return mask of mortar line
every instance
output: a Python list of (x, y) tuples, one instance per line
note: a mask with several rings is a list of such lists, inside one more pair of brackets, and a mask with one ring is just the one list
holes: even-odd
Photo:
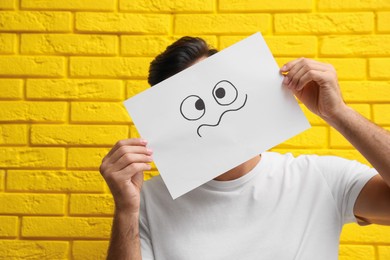
[(73, 245), (74, 239), (67, 240), (69, 241), (68, 255), (68, 259), (72, 260), (74, 259), (72, 251), (73, 251)]
[(380, 257), (379, 253), (379, 249), (377, 244), (373, 244), (374, 250), (374, 258), (377, 260), (381, 259), (378, 257)]
[(17, 240), (21, 240), (22, 238), (22, 216), (18, 216), (18, 233), (16, 238)]
[(76, 30), (76, 23), (75, 19), (76, 21), (76, 16), (74, 12), (72, 12), (70, 13), (71, 17), (71, 24), (72, 22), (71, 29), (71, 33), (75, 34)]

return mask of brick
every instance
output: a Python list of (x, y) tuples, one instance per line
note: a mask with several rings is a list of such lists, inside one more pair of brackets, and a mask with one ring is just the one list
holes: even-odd
[(14, 34), (8, 34), (0, 33), (0, 53), (3, 54), (14, 54), (16, 51), (16, 35)]
[(328, 134), (327, 127), (319, 126), (315, 126), (292, 138), (275, 147), (276, 149), (281, 148), (323, 148), (327, 147), (328, 141)]
[(362, 260), (375, 259), (375, 250), (373, 246), (365, 245), (340, 245), (339, 250), (339, 260)]
[(0, 196), (0, 213), (4, 214), (40, 214), (61, 215), (65, 213), (65, 195), (53, 194), (34, 194), (2, 193)]
[[(349, 148), (354, 149), (353, 147), (347, 139), (341, 134), (336, 130), (334, 128), (330, 128), (330, 147), (333, 148)], [(370, 105), (368, 104), (349, 104), (349, 107), (353, 108), (354, 110), (358, 112), (365, 117), (369, 119), (371, 119), (371, 112)]]
[(2, 0), (0, 3), (0, 10), (5, 9), (15, 9), (16, 4), (16, 0)]
[(355, 80), (362, 79), (366, 78), (367, 68), (365, 59), (353, 58), (331, 58), (325, 59), (327, 58), (322, 58), (318, 61), (328, 63), (332, 65), (333, 65), (337, 72), (338, 79), (341, 80)]
[(40, 1), (32, 0), (21, 0), (21, 7), (24, 9), (38, 9), (43, 10), (41, 9), (56, 10), (96, 10), (100, 11), (107, 10), (114, 10), (116, 5), (116, 0), (102, 0), (98, 1), (90, 0), (85, 0), (81, 1), (77, 0), (57, 1), (47, 0), (38, 0)]
[(390, 99), (390, 82), (386, 81), (339, 81), (344, 100), (347, 102), (368, 102), (372, 103), (379, 102), (388, 102)]
[(68, 12), (57, 12), (35, 11), (21, 11), (15, 12), (9, 11), (5, 11), (0, 13), (0, 31), (30, 32), (68, 32), (72, 30), (71, 14)]
[(26, 85), (26, 96), (30, 99), (40, 99), (63, 100), (118, 100), (122, 101), (123, 99), (124, 88), (121, 80), (111, 80), (83, 79), (28, 79)]
[(23, 80), (19, 79), (0, 79), (0, 98), (3, 99), (22, 99), (23, 97)]
[(310, 111), (305, 105), (301, 104), (300, 105), (300, 106), (306, 117), (312, 126), (316, 126), (320, 125), (323, 126), (328, 124), (320, 117)]
[(342, 233), (340, 238), (342, 243), (373, 243), (377, 244), (384, 243), (390, 243), (390, 236), (388, 235), (390, 231), (390, 226), (371, 225), (362, 227), (356, 224), (348, 224), (344, 225)]
[[(18, 233), (18, 217), (12, 216), (0, 216), (0, 237), (16, 237)], [(0, 253), (1, 255), (1, 250)]]
[(21, 37), (21, 53), (30, 54), (66, 54), (73, 55), (77, 54), (84, 55), (111, 55), (116, 54), (118, 47), (118, 37), (109, 35), (101, 35), (59, 34), (23, 34)]
[[(213, 48), (217, 48), (218, 44), (218, 40), (216, 35), (212, 35), (196, 34), (191, 34), (192, 37), (198, 37), (203, 39), (209, 46)], [(174, 42), (173, 41), (179, 40), (181, 38), (185, 36), (189, 36), (186, 34), (182, 34), (184, 35), (173, 35), (172, 37), (172, 41), (170, 44)]]
[(137, 129), (134, 125), (131, 125), (130, 128), (130, 137), (133, 138), (141, 138), (141, 137)]
[(174, 33), (179, 34), (218, 34), (241, 33), (253, 33), (260, 30), (262, 33), (266, 33), (270, 31), (271, 25), (270, 18), (272, 17), (268, 14), (199, 14), (180, 14), (175, 16), (174, 29)]
[(377, 28), (379, 32), (390, 32), (390, 12), (378, 12), (377, 15)]
[(56, 217), (23, 217), (22, 222), (22, 237), (33, 237), (40, 238), (44, 237), (51, 238), (59, 238), (57, 237), (66, 238), (104, 238), (106, 239), (110, 237), (111, 224), (112, 220), (111, 218), (102, 218)]
[(372, 32), (374, 29), (374, 15), (371, 13), (325, 13), (320, 14), (276, 14), (274, 22), (275, 26), (275, 32), (284, 34), (289, 33), (293, 34), (298, 33), (316, 34), (321, 33), (363, 33)]
[(0, 170), (0, 191), (3, 191), (5, 186), (5, 172), (4, 170)]
[[(316, 55), (317, 51), (317, 38), (313, 36), (265, 36), (264, 38), (273, 55), (277, 57), (278, 56), (301, 56), (312, 57)], [(220, 49), (223, 49), (245, 38), (247, 36), (220, 36)]]
[(67, 259), (69, 249), (68, 248), (68, 242), (60, 241), (36, 241), (28, 240), (30, 241), (12, 240), (0, 240), (0, 251), (1, 259)]
[(362, 115), (366, 118), (370, 120), (371, 120), (371, 108), (369, 104), (348, 104), (349, 108), (350, 107)]
[(374, 122), (381, 125), (390, 125), (390, 104), (374, 104), (373, 107), (373, 112)]
[(144, 34), (165, 34), (169, 33), (170, 23), (170, 16), (163, 14), (144, 14), (122, 13), (108, 13), (86, 12), (76, 13), (75, 22), (76, 31), (95, 32), (125, 33)]
[[(156, 169), (155, 171), (144, 171), (144, 181), (146, 181), (154, 177), (159, 175), (159, 173)], [(152, 162), (152, 167), (156, 168), (155, 167), (155, 166)]]
[(76, 102), (71, 103), (71, 122), (83, 122), (106, 123), (130, 123), (130, 119), (128, 114), (122, 102)]
[(71, 76), (80, 77), (105, 77), (116, 78), (143, 77), (147, 77), (150, 63), (153, 58), (139, 57), (70, 57), (70, 72)]
[(322, 37), (320, 47), (320, 54), (327, 56), (371, 56), (390, 55), (390, 48), (385, 48), (384, 46), (390, 46), (390, 35), (352, 35), (350, 36), (326, 36)]
[(110, 148), (69, 148), (68, 151), (68, 158), (67, 167), (71, 169), (98, 169), (105, 155), (109, 152)]
[(104, 192), (105, 185), (104, 181), (99, 172), (95, 171), (49, 171), (35, 170), (37, 171), (29, 170), (8, 170), (7, 175), (7, 190), (12, 191), (23, 191), (64, 192)]
[(61, 148), (43, 148), (7, 147), (0, 147), (0, 167), (15, 168), (35, 167), (40, 168), (60, 168), (65, 167), (65, 149)]
[(126, 82), (126, 97), (129, 98), (144, 91), (149, 88), (150, 88), (149, 83), (145, 80), (130, 80)]
[(2, 124), (4, 125), (0, 125), (0, 145), (27, 145), (28, 140), (27, 139), (28, 133), (28, 129), (26, 125), (25, 125), (24, 125)]
[(69, 211), (71, 215), (112, 215), (114, 211), (114, 202), (111, 194), (72, 194), (70, 198), (70, 207)]
[(94, 260), (100, 259), (102, 260), (106, 259), (108, 247), (109, 245), (109, 241), (74, 241), (73, 244), (72, 251), (73, 259)]
[(390, 77), (390, 73), (388, 69), (388, 68), (390, 65), (390, 58), (372, 58), (374, 59), (369, 59), (369, 74), (370, 78), (375, 79), (381, 79), (388, 80)]
[(363, 0), (345, 0), (341, 1), (327, 0), (320, 0), (322, 1), (318, 1), (318, 6), (319, 10), (349, 10), (347, 11), (356, 10), (378, 10), (389, 9), (390, 7), (390, 2), (387, 0), (369, 0), (371, 1)]
[(233, 12), (242, 11), (247, 11), (251, 12), (255, 11), (264, 12), (269, 12), (276, 11), (280, 12), (303, 11), (312, 11), (312, 0), (302, 0), (294, 2), (294, 4), (282, 3), (283, 1), (264, 0), (260, 1), (254, 0), (239, 1), (235, 0), (219, 0), (219, 11), (229, 11)]
[[(154, 57), (162, 52), (171, 44), (175, 41), (184, 36), (185, 35), (163, 36), (137, 35), (122, 35), (121, 38), (121, 55), (138, 56), (149, 56)], [(217, 37), (212, 35), (196, 35), (192, 34), (191, 37), (199, 37), (203, 39), (211, 46), (217, 46)]]
[[(174, 41), (170, 37), (155, 36), (133, 35), (126, 36), (121, 36), (121, 54), (135, 56), (155, 56), (164, 51), (166, 47)], [(128, 1), (129, 4), (133, 2)]]
[(18, 56), (2, 56), (0, 59), (0, 67), (2, 68), (0, 71), (0, 75), (5, 76), (34, 76), (59, 77), (65, 75), (65, 59), (62, 57), (58, 57)]
[(67, 104), (64, 102), (26, 102), (22, 101), (18, 102), (14, 101), (2, 101), (0, 104), (0, 121), (15, 122), (64, 122), (66, 118), (67, 114)]
[(113, 145), (117, 140), (127, 138), (128, 132), (128, 126), (113, 126), (81, 125), (31, 125), (31, 143), (38, 145)]
[(161, 12), (176, 12), (174, 13), (183, 12), (210, 12), (215, 9), (213, 0), (199, 0), (187, 1), (165, 0), (164, 1), (154, 0), (147, 1), (141, 0), (134, 0), (130, 1), (126, 0), (119, 0), (119, 4), (120, 10), (140, 12), (140, 11)]
[(390, 259), (390, 246), (378, 246), (379, 258), (379, 260), (383, 260)]

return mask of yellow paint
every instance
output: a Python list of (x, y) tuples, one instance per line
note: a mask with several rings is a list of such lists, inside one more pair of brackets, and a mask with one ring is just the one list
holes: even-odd
[[(185, 35), (204, 37), (213, 47), (222, 49), (257, 31), (261, 31), (280, 66), (295, 58), (308, 57), (332, 64), (337, 71), (345, 101), (363, 115), (389, 130), (390, 123), (390, 11), (390, 0), (299, 0), (295, 1), (253, 0), (147, 0), (72, 0), (66, 1), (0, 0), (0, 259), (104, 259), (110, 233), (113, 204), (109, 191), (98, 171), (101, 160), (118, 139), (140, 136), (121, 105), (123, 100), (147, 88), (147, 74), (150, 61), (173, 40)], [(291, 152), (296, 155), (308, 153), (337, 155), (367, 163), (365, 159), (341, 136), (321, 119), (303, 108), (313, 128), (273, 149), (279, 152)], [(379, 260), (390, 259), (389, 228), (380, 226), (362, 227), (347, 225), (341, 235), (340, 260)], [(146, 179), (158, 174), (154, 166), (152, 171), (145, 172)]]

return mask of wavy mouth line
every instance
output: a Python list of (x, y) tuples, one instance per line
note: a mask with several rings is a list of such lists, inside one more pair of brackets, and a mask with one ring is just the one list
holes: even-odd
[(229, 112), (236, 111), (237, 111), (243, 108), (245, 105), (247, 101), (247, 94), (246, 94), (244, 102), (241, 106), (235, 109), (232, 109), (224, 111), (221, 115), (217, 123), (215, 124), (204, 124), (200, 125), (197, 129), (197, 133), (199, 137), (203, 137), (200, 134), (200, 128), (204, 126), (215, 127), (219, 125), (221, 121), (223, 116), (225, 116), (223, 115)]

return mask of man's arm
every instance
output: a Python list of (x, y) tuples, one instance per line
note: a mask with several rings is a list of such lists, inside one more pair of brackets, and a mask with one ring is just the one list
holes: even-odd
[(376, 169), (380, 175), (374, 177), (365, 185), (355, 203), (354, 213), (357, 218), (367, 223), (373, 223), (386, 225), (390, 225), (390, 148), (390, 133), (369, 121), (365, 118), (355, 111), (347, 107), (336, 117), (332, 119), (329, 123), (343, 135), (372, 165)]
[(119, 141), (104, 158), (100, 167), (100, 171), (111, 191), (115, 202), (115, 210), (112, 231), (111, 241), (109, 246), (107, 259), (119, 260), (123, 259), (134, 260), (141, 260), (141, 255), (139, 229), (140, 193), (143, 182), (143, 171), (148, 170), (152, 167), (148, 163), (152, 162), (152, 151), (146, 148), (146, 141), (139, 139), (129, 139)]
[(116, 211), (114, 217), (112, 229), (111, 239), (108, 251), (107, 259), (111, 260), (118, 259), (128, 259), (135, 260), (142, 259), (140, 249), (139, 226), (139, 217), (137, 214), (133, 215), (124, 211)]
[(297, 98), (303, 103), (314, 113), (318, 115), (338, 131), (370, 162), (380, 175), (373, 178), (368, 182), (362, 190), (355, 203), (354, 213), (357, 218), (367, 223), (372, 223), (390, 225), (390, 136), (389, 132), (377, 126), (346, 105), (343, 101), (334, 68), (330, 65), (307, 59), (303, 58), (287, 63), (280, 71), (288, 73), (283, 82), (284, 85), (293, 91)]

